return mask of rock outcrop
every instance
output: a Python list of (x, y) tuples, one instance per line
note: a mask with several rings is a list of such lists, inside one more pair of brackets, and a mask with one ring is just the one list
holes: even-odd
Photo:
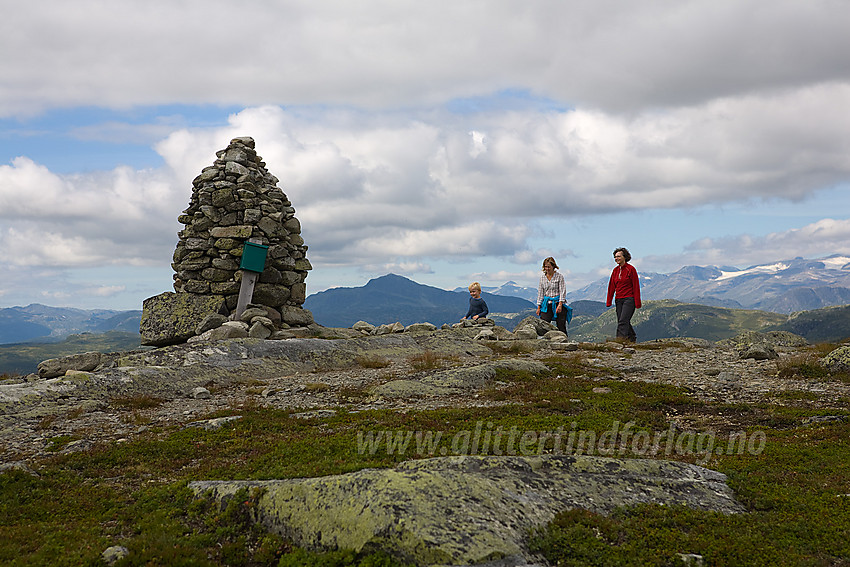
[(837, 372), (845, 372), (850, 371), (850, 346), (842, 346), (831, 352), (824, 358), (824, 363), (830, 371)]
[[(156, 346), (179, 343), (194, 335), (194, 330), (208, 314), (217, 313), (230, 314), (237, 306), (243, 274), (241, 261), (248, 241), (266, 254), (265, 263), (260, 262), (259, 280), (254, 289), (252, 302), (280, 314), (282, 326), (305, 326), (313, 323), (311, 313), (302, 309), (306, 296), (306, 276), (312, 267), (306, 256), (307, 248), (301, 235), (301, 226), (291, 202), (277, 185), (278, 179), (268, 172), (261, 157), (257, 155), (253, 138), (233, 138), (227, 148), (216, 153), (217, 159), (194, 179), (189, 207), (177, 218), (185, 227), (180, 233), (173, 257), (174, 289), (178, 297), (166, 293), (145, 301), (141, 325), (142, 344)], [(210, 309), (212, 303), (221, 303), (221, 309)], [(186, 312), (185, 306), (192, 306), (191, 313)]]
[(746, 331), (730, 339), (719, 341), (719, 344), (731, 346), (735, 349), (741, 359), (770, 360), (779, 358), (776, 348), (792, 348), (804, 346), (809, 343), (803, 338), (786, 331), (772, 331), (766, 332)]
[(735, 513), (746, 511), (725, 483), (726, 475), (687, 463), (644, 459), (619, 459), (589, 456), (543, 456), (535, 457), (499, 457), (471, 456), (441, 457), (404, 462), (391, 469), (369, 469), (343, 475), (316, 478), (263, 481), (199, 481), (188, 484), (197, 495), (214, 498), (225, 504), (239, 489), (260, 489), (255, 519), (265, 527), (309, 549), (381, 549), (417, 565), (464, 565), (503, 560), (512, 565), (528, 563), (525, 539), (530, 530), (551, 521), (558, 511), (579, 507), (605, 514), (617, 507), (645, 503), (688, 506), (696, 509)]

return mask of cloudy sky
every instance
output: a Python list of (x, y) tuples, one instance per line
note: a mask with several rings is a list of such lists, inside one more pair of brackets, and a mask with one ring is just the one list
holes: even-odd
[(0, 1), (0, 261), (0, 308), (35, 303), (88, 308), (139, 309), (144, 298), (172, 289), (171, 258), (194, 178), (234, 136), (250, 136), (296, 210), (314, 269), (307, 280), (309, 294), (335, 286), (359, 286), (390, 271), (447, 290), (470, 283), (536, 285), (541, 259), (553, 254), (574, 290), (610, 271), (613, 247), (628, 246), (639, 271), (670, 272), (688, 264), (744, 267), (799, 256), (813, 258), (850, 250), (850, 3), (840, 0), (759, 1), (383, 0), (279, 0), (236, 2), (217, 0), (38, 0), (31, 2)]

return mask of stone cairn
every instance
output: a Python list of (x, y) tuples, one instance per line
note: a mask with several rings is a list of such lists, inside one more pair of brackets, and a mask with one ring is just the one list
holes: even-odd
[[(245, 325), (245, 336), (268, 338), (277, 331), (313, 324), (312, 313), (301, 308), (307, 296), (305, 280), (312, 267), (306, 256), (307, 247), (300, 235), (301, 227), (291, 203), (277, 185), (278, 179), (268, 172), (262, 159), (256, 154), (254, 139), (247, 137), (232, 139), (228, 147), (216, 153), (217, 159), (194, 179), (191, 199), (188, 208), (177, 218), (186, 227), (178, 233), (179, 239), (173, 256), (174, 290), (145, 300), (141, 326), (142, 344), (158, 346), (183, 342), (194, 336), (207, 334), (204, 338), (223, 338), (242, 335), (238, 329)], [(247, 240), (268, 247), (265, 267), (254, 289), (252, 302), (238, 321), (227, 321), (238, 304), (242, 275), (239, 264)], [(284, 338), (290, 335), (278, 333), (274, 338)]]

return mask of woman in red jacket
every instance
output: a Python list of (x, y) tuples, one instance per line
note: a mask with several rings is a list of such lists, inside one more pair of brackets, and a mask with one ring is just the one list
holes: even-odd
[(632, 342), (636, 342), (636, 334), (630, 322), (635, 310), (641, 307), (640, 290), (638, 275), (636, 269), (628, 263), (631, 258), (629, 251), (625, 248), (621, 247), (614, 250), (614, 259), (618, 266), (613, 271), (609, 281), (606, 305), (610, 307), (613, 299), (616, 294), (616, 311), (618, 323), (617, 332), (617, 338), (622, 338)]

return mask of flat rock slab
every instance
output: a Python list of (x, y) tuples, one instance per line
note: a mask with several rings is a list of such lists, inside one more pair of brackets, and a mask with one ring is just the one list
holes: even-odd
[(391, 469), (367, 469), (347, 474), (315, 478), (261, 481), (199, 481), (188, 484), (197, 497), (213, 498), (223, 506), (239, 489), (261, 489), (255, 517), (266, 529), (289, 538), (302, 547), (321, 551), (340, 548), (382, 550), (419, 565), (465, 565), (490, 562), (523, 566), (530, 558), (524, 543), (529, 529), (550, 522), (558, 512), (571, 508), (583, 508), (605, 514), (616, 508), (643, 503), (684, 506), (730, 514), (744, 512), (721, 473), (686, 463), (645, 459), (622, 459), (588, 456), (543, 456), (535, 457), (456, 456), (407, 461)]
[(480, 389), (486, 386), (496, 379), (499, 369), (514, 371), (524, 371), (534, 374), (546, 373), (549, 369), (545, 364), (539, 362), (527, 360), (502, 360), (475, 366), (445, 370), (424, 376), (415, 380), (407, 379), (393, 380), (377, 386), (369, 390), (374, 394), (389, 398), (405, 398), (452, 395), (459, 391)]

